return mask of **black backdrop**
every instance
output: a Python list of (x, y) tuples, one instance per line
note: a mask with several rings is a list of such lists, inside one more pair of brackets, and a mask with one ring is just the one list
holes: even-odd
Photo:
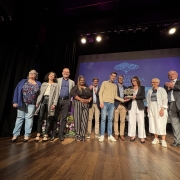
[[(0, 135), (11, 135), (13, 130), (16, 116), (16, 110), (12, 108), (12, 100), (14, 89), (18, 82), (22, 79), (27, 77), (28, 72), (32, 69), (36, 69), (39, 73), (39, 80), (42, 82), (46, 73), (50, 71), (55, 71), (60, 78), (62, 70), (65, 66), (69, 68), (71, 72), (70, 78), (74, 79), (77, 63), (78, 55), (92, 54), (109, 53), (131, 51), (135, 51), (152, 49), (173, 48), (180, 47), (180, 34), (178, 30), (177, 35), (169, 37), (165, 34), (160, 36), (158, 28), (149, 28), (149, 30), (145, 32), (133, 33), (134, 32), (118, 34), (112, 32), (110, 35), (110, 39), (100, 44), (95, 43), (91, 43), (84, 45), (80, 44), (80, 36), (76, 35), (78, 28), (75, 19), (67, 20), (60, 12), (58, 15), (53, 11), (55, 4), (47, 4), (51, 1), (46, 0), (42, 1), (33, 0), (29, 1), (23, 0), (15, 0), (14, 7), (13, 18), (12, 22), (7, 21), (0, 23)], [(61, 1), (58, 1), (61, 7)]]
[(47, 72), (51, 71), (55, 71), (59, 78), (62, 74), (62, 69), (67, 66), (70, 70), (71, 74), (70, 78), (74, 78), (77, 59), (76, 54), (76, 45), (74, 36), (74, 32), (73, 28), (69, 28), (68, 25), (64, 25), (61, 20), (52, 16), (48, 16), (46, 11), (44, 11), (44, 7), (42, 3), (36, 1), (32, 1), (28, 3), (23, 1), (16, 1), (14, 12), (13, 21), (0, 23), (0, 85), (0, 135), (11, 135), (14, 127), (16, 115), (16, 109), (12, 108), (12, 100), (14, 89), (18, 82), (22, 79), (27, 77), (28, 73), (31, 69), (37, 70), (39, 74), (39, 79), (42, 83), (44, 77)]

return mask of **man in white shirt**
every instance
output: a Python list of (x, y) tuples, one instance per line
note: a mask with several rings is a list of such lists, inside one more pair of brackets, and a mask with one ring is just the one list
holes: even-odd
[(93, 81), (93, 86), (92, 84), (89, 88), (93, 90), (93, 99), (92, 103), (93, 103), (91, 108), (89, 109), (89, 113), (88, 128), (87, 139), (90, 139), (92, 128), (92, 121), (94, 115), (95, 117), (95, 137), (98, 138), (100, 137), (99, 130), (99, 121), (100, 111), (99, 100), (99, 96), (98, 94), (100, 89), (98, 85), (99, 80), (96, 78), (94, 78)]
[(178, 73), (176, 71), (172, 70), (168, 72), (168, 77), (170, 80), (170, 82), (166, 82), (164, 87), (166, 90), (168, 94), (168, 105), (169, 113), (168, 111), (169, 116), (172, 126), (174, 137), (174, 141), (172, 144), (171, 142), (171, 146), (176, 146), (180, 147), (180, 80), (176, 79), (178, 78)]
[[(125, 124), (126, 112), (127, 112), (126, 108), (125, 103), (122, 103), (116, 100), (115, 101), (114, 121), (114, 127), (115, 139), (118, 140), (119, 136), (120, 133), (120, 139), (124, 141), (125, 141), (124, 132), (125, 128)], [(124, 90), (128, 88), (123, 85), (124, 80), (124, 76), (120, 75), (118, 78), (117, 90), (117, 94), (120, 98), (124, 98)], [(118, 126), (119, 116), (120, 118), (120, 124), (119, 128), (120, 132), (118, 130)]]

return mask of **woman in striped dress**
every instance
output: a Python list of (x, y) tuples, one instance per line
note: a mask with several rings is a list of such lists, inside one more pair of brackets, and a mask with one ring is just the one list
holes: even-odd
[(92, 100), (93, 93), (85, 84), (85, 80), (83, 76), (79, 76), (78, 79), (77, 85), (72, 88), (71, 92), (71, 96), (74, 98), (73, 103), (74, 108), (74, 112), (73, 117), (74, 115), (75, 131), (76, 135), (75, 137), (77, 141), (84, 141), (85, 139), (85, 135), (87, 127), (88, 117), (89, 113), (90, 103)]

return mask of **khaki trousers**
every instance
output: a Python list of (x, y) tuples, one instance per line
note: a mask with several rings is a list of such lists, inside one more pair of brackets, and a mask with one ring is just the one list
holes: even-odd
[(99, 121), (100, 111), (97, 105), (98, 104), (93, 104), (91, 108), (89, 109), (89, 113), (88, 128), (88, 133), (92, 134), (91, 133), (92, 127), (92, 121), (94, 114), (95, 116), (95, 134), (99, 134)]
[(126, 112), (127, 112), (126, 108), (124, 106), (120, 104), (114, 112), (114, 129), (115, 135), (119, 135), (118, 126), (119, 114), (120, 116), (120, 135), (124, 135), (125, 123)]

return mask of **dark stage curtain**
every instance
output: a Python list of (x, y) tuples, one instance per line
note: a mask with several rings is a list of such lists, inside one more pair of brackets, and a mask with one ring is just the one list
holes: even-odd
[[(75, 44), (73, 33), (66, 31), (60, 31), (55, 28), (47, 28), (46, 33), (44, 37), (44, 44), (38, 42), (38, 34), (39, 28), (32, 29), (28, 31), (24, 28), (14, 33), (14, 24), (9, 24), (1, 26), (0, 57), (0, 105), (0, 135), (11, 135), (15, 124), (16, 116), (16, 109), (12, 108), (12, 100), (15, 87), (20, 80), (27, 77), (28, 73), (31, 69), (36, 69), (39, 74), (39, 81), (43, 82), (44, 77), (47, 72), (52, 71), (56, 72), (58, 77), (62, 77), (62, 69), (67, 66), (71, 72), (70, 78), (73, 79), (75, 74), (77, 60), (76, 53), (76, 42)], [(36, 121), (33, 127), (36, 130)]]

